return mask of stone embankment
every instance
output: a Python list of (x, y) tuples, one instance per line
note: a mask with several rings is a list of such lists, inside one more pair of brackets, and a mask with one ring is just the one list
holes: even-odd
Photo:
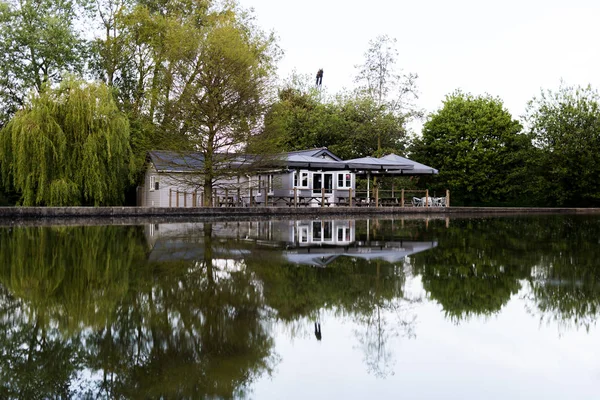
[(20, 221), (43, 220), (93, 220), (104, 221), (148, 219), (175, 220), (189, 219), (198, 220), (206, 219), (273, 218), (277, 219), (310, 217), (315, 218), (361, 217), (378, 216), (386, 217), (405, 216), (421, 217), (426, 216), (434, 216), (438, 217), (460, 215), (497, 215), (553, 213), (552, 214), (600, 213), (600, 208), (509, 208), (487, 207), (403, 207), (328, 207), (322, 208), (316, 207), (296, 208), (278, 207), (228, 208), (163, 208), (141, 207), (0, 207), (0, 224), (14, 224)]

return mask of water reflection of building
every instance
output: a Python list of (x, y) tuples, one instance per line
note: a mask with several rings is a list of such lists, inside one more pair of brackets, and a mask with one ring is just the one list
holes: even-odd
[[(210, 223), (210, 236), (212, 257), (232, 259), (242, 259), (256, 249), (278, 252), (289, 262), (316, 266), (325, 266), (337, 258), (343, 256), (369, 260), (380, 259), (391, 263), (395, 263), (412, 254), (430, 249), (438, 245), (436, 241), (392, 240), (372, 240), (356, 241), (356, 220), (293, 220), (291, 221), (243, 221)], [(147, 226), (145, 231), (151, 251), (150, 261), (187, 260), (204, 258), (208, 224), (202, 223), (183, 223), (181, 224), (152, 224)]]

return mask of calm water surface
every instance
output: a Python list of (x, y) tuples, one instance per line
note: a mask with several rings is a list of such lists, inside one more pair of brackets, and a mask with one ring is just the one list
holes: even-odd
[(362, 399), (370, 398), (451, 399), (597, 399), (600, 380), (600, 336), (597, 325), (600, 303), (600, 217), (594, 215), (479, 218), (366, 220), (247, 221), (133, 226), (0, 227), (0, 398), (36, 399), (51, 398), (140, 398)]

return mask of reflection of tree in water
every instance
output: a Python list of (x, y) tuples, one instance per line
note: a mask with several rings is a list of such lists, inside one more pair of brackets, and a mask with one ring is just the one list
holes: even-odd
[(0, 285), (0, 399), (33, 399), (56, 398), (70, 398), (73, 394), (70, 384), (77, 376), (77, 370), (82, 364), (82, 352), (78, 345), (78, 336), (64, 341), (55, 327), (47, 326), (40, 322), (40, 318), (24, 306), (22, 301), (14, 298), (4, 287)]
[(596, 240), (600, 235), (600, 225), (596, 216), (547, 216), (461, 219), (452, 220), (449, 229), (438, 229), (434, 223), (430, 228), (438, 239), (438, 247), (427, 252), (417, 254), (411, 257), (414, 272), (422, 275), (423, 284), (430, 297), (439, 302), (450, 317), (457, 320), (473, 315), (487, 315), (497, 312), (521, 287), (521, 282), (529, 281), (531, 290), (527, 295), (530, 311), (546, 321), (553, 321), (587, 327), (596, 321), (600, 304), (599, 270), (600, 250)]
[(595, 324), (600, 314), (600, 247), (597, 242), (600, 235), (600, 224), (597, 218), (586, 216), (568, 216), (558, 220), (550, 218), (546, 232), (548, 238), (538, 246), (541, 254), (539, 264), (534, 268), (529, 281), (531, 290), (527, 295), (528, 309), (533, 315), (538, 315), (542, 323), (557, 322), (560, 329), (576, 328), (583, 327), (587, 330)]
[[(393, 353), (388, 346), (391, 339), (400, 335), (413, 337), (414, 316), (409, 316), (410, 302), (403, 298), (402, 288), (405, 278), (401, 265), (395, 265), (382, 261), (368, 261), (363, 259), (344, 257), (338, 258), (324, 268), (283, 264), (280, 259), (270, 263), (263, 257), (257, 256), (246, 260), (248, 265), (262, 280), (265, 300), (276, 312), (277, 318), (287, 323), (293, 323), (308, 317), (316, 321), (325, 310), (330, 310), (341, 316), (348, 316), (358, 324), (359, 328), (355, 331), (360, 347), (364, 353), (364, 359), (369, 371), (377, 376), (384, 377), (390, 373), (393, 366)], [(327, 343), (326, 326), (324, 322), (323, 327), (323, 342)]]
[[(204, 258), (187, 262), (145, 263), (145, 242), (140, 228), (132, 227), (39, 228), (0, 231), (1, 258), (0, 281), (11, 292), (5, 291), (2, 313), (3, 333), (0, 346), (8, 356), (0, 359), (2, 398), (29, 398), (70, 397), (75, 387), (82, 385), (79, 394), (105, 398), (156, 397), (196, 398), (209, 397), (230, 398), (243, 396), (250, 381), (273, 367), (272, 340), (261, 321), (263, 311), (261, 295), (252, 276), (242, 268), (227, 272), (212, 260), (211, 230), (209, 225), (205, 229)], [(88, 369), (88, 379), (83, 383), (82, 371)], [(33, 254), (25, 263), (24, 249)], [(38, 378), (29, 380), (25, 377), (34, 375)]]
[[(415, 338), (414, 326), (416, 319), (416, 315), (410, 315), (412, 301), (402, 297), (402, 292), (398, 297), (387, 298), (379, 294), (386, 282), (385, 279), (381, 279), (381, 267), (382, 261), (374, 261), (377, 274), (374, 290), (370, 292), (371, 304), (364, 313), (358, 313), (355, 318), (359, 325), (355, 332), (364, 355), (364, 361), (369, 372), (380, 378), (384, 378), (393, 373), (394, 359), (394, 354), (389, 345), (396, 337), (401, 336), (409, 338)], [(402, 278), (399, 283), (405, 283)]]
[(488, 315), (498, 312), (521, 287), (519, 280), (527, 278), (531, 267), (539, 257), (531, 252), (536, 248), (523, 238), (529, 230), (538, 231), (539, 224), (532, 224), (531, 220), (510, 218), (492, 219), (492, 218), (453, 220), (450, 228), (438, 229), (438, 246), (430, 251), (417, 254), (411, 257), (414, 272), (421, 275), (424, 289), (428, 292), (430, 297), (440, 303), (448, 316), (456, 322), (473, 315)]

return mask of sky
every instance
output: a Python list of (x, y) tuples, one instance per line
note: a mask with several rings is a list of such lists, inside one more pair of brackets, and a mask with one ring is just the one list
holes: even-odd
[(275, 32), (284, 55), (279, 64), (279, 78), (288, 77), (294, 70), (301, 74), (315, 75), (319, 68), (324, 68), (323, 87), (330, 94), (354, 87), (355, 66), (363, 62), (369, 41), (384, 34), (397, 39), (398, 67), (404, 71), (418, 73), (419, 106), (429, 113), (439, 110), (446, 95), (458, 89), (475, 95), (488, 94), (500, 97), (515, 119), (525, 113), (527, 103), (543, 89), (557, 90), (562, 84), (600, 87), (600, 23), (600, 0), (509, 0), (497, 1), (473, 0), (371, 0), (367, 1), (345, 0), (239, 0), (243, 8), (253, 8), (258, 25), (264, 30)]

